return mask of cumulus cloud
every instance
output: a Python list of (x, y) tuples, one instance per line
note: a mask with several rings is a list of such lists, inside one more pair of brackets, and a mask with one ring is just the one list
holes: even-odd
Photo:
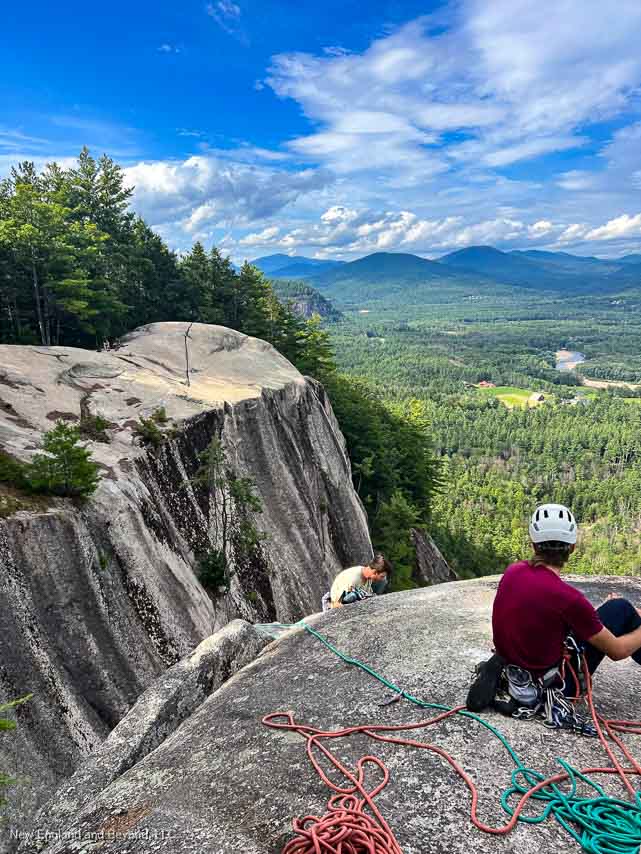
[(258, 233), (247, 234), (245, 237), (238, 241), (239, 245), (242, 246), (267, 245), (275, 240), (280, 231), (280, 228), (276, 226), (266, 228)]
[[(641, 4), (628, 0), (618, 5), (616, 17), (600, 0), (563, 0), (550, 15), (529, 0), (464, 0), (449, 10), (445, 22), (425, 16), (376, 41), (364, 53), (292, 53), (275, 56), (266, 81), (281, 98), (295, 99), (319, 128), (315, 133), (291, 141), (292, 150), (316, 159), (341, 173), (393, 165), (397, 170), (423, 168), (424, 174), (434, 174), (462, 163), (498, 167), (583, 145), (587, 138), (576, 132), (586, 124), (609, 118), (622, 109), (641, 81), (641, 56), (637, 48), (641, 19)], [(469, 138), (461, 143), (443, 136), (447, 132), (465, 133)]]
[(504, 217), (467, 224), (459, 217), (451, 216), (438, 219), (423, 219), (411, 211), (379, 211), (333, 206), (324, 212), (316, 222), (301, 224), (291, 230), (278, 234), (267, 229), (262, 233), (248, 235), (240, 241), (241, 245), (264, 246), (268, 244), (286, 251), (325, 252), (330, 248), (336, 257), (352, 257), (378, 251), (416, 252), (423, 255), (461, 248), (480, 243), (502, 243), (517, 239), (533, 243), (561, 227), (542, 221), (528, 225), (521, 221)]
[(125, 170), (126, 179), (129, 185), (135, 187), (133, 205), (149, 222), (158, 224), (178, 221), (186, 233), (193, 234), (206, 225), (212, 227), (255, 222), (273, 216), (301, 195), (326, 186), (333, 178), (323, 170), (308, 169), (292, 172), (238, 162), (231, 162), (208, 155), (198, 155), (179, 161), (142, 162)]
[(624, 215), (593, 228), (583, 223), (567, 223), (544, 220), (529, 222), (505, 216), (469, 223), (460, 217), (450, 216), (437, 219), (425, 219), (410, 211), (389, 212), (333, 206), (322, 213), (316, 221), (299, 224), (289, 230), (270, 227), (247, 235), (236, 243), (231, 240), (230, 249), (252, 246), (257, 251), (263, 249), (323, 257), (352, 258), (380, 251), (410, 252), (431, 257), (473, 245), (490, 244), (504, 248), (543, 247), (566, 249), (571, 246), (584, 245), (586, 241), (616, 241), (622, 238), (641, 238), (641, 213), (633, 216)]
[(550, 221), (544, 220), (540, 220), (528, 226), (528, 236), (534, 239), (544, 237), (551, 233), (554, 229), (554, 225)]
[(611, 240), (629, 236), (641, 237), (641, 213), (638, 214), (634, 216), (624, 214), (609, 221), (602, 226), (588, 231), (585, 237), (588, 240)]
[(558, 237), (557, 240), (557, 245), (562, 246), (563, 244), (574, 243), (583, 239), (589, 230), (589, 227), (584, 224), (575, 223), (566, 227)]

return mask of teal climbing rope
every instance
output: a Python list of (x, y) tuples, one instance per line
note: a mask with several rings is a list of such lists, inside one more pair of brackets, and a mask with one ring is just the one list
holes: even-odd
[[(420, 708), (437, 710), (444, 713), (430, 721), (401, 727), (377, 725), (349, 728), (338, 733), (326, 733), (295, 723), (290, 715), (287, 724), (273, 723), (279, 714), (269, 715), (263, 721), (270, 726), (279, 726), (296, 731), (316, 744), (322, 739), (359, 731), (380, 740), (432, 749), (445, 758), (466, 782), (473, 795), (472, 822), (482, 831), (498, 834), (509, 832), (517, 822), (539, 824), (552, 817), (590, 854), (639, 854), (641, 843), (641, 791), (635, 793), (625, 775), (640, 773), (641, 769), (623, 747), (626, 756), (634, 767), (623, 769), (613, 757), (610, 749), (605, 745), (615, 767), (602, 767), (579, 770), (557, 756), (562, 772), (547, 779), (537, 771), (524, 765), (504, 735), (485, 719), (461, 707), (453, 708), (437, 703), (423, 701), (391, 682), (367, 664), (340, 651), (326, 638), (303, 620), (294, 624), (270, 624), (283, 629), (303, 628), (346, 664), (359, 668), (378, 681), (395, 694)], [(445, 751), (418, 742), (385, 736), (380, 733), (402, 729), (407, 730), (433, 723), (454, 714), (474, 720), (492, 733), (507, 751), (516, 767), (511, 776), (511, 784), (501, 795), (501, 804), (510, 819), (503, 828), (490, 828), (475, 818), (477, 794), (475, 784)], [(610, 797), (589, 775), (594, 773), (620, 774), (634, 797), (629, 801)], [(529, 800), (540, 802), (543, 808), (537, 815), (525, 815), (523, 809)], [(578, 793), (579, 782), (594, 790), (594, 797), (580, 797)], [(634, 722), (621, 722), (632, 732), (641, 725)], [(331, 756), (326, 748), (322, 748), (326, 755)], [(559, 783), (564, 783), (566, 790), (560, 788)], [(309, 742), (308, 753), (311, 757)]]

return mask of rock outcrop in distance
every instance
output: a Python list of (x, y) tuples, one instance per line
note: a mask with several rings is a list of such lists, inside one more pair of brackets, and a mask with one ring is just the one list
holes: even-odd
[[(296, 628), (271, 645), (200, 703), (194, 680), (176, 675), (168, 688), (154, 685), (91, 759), (38, 816), (34, 830), (50, 837), (48, 845), (25, 839), (19, 854), (63, 854), (180, 852), (186, 854), (279, 854), (292, 835), (293, 817), (324, 814), (330, 793), (307, 759), (304, 739), (292, 732), (266, 728), (260, 721), (269, 713), (290, 711), (297, 722), (330, 731), (363, 724), (405, 724), (431, 718), (435, 713), (403, 701), (382, 706), (393, 694), (368, 674), (344, 662), (302, 628)], [(483, 578), (386, 595), (308, 618), (308, 622), (342, 652), (362, 661), (418, 699), (453, 707), (463, 704), (474, 664), (488, 657), (491, 646), (491, 609), (498, 578)], [(449, 765), (437, 754), (372, 741), (362, 735), (335, 739), (328, 745), (353, 772), (360, 757), (370, 753), (387, 763), (391, 780), (375, 800), (405, 854), (571, 854), (581, 851), (574, 839), (552, 818), (538, 825), (520, 824), (505, 838), (484, 834), (470, 824), (470, 792)], [(499, 802), (515, 767), (509, 753), (489, 731), (470, 719), (457, 717), (412, 734), (449, 752), (474, 779), (480, 791), (479, 818), (493, 827), (503, 826), (508, 819)], [(482, 716), (505, 735), (523, 763), (546, 777), (559, 772), (558, 756), (579, 768), (609, 765), (599, 741), (486, 712)], [(595, 679), (595, 700), (606, 718), (641, 719), (638, 664), (603, 662)], [(169, 737), (133, 765), (130, 745), (142, 744), (168, 695), (176, 696), (182, 683), (191, 714)], [(638, 578), (577, 579), (568, 579), (598, 605), (611, 591), (638, 602), (641, 586)], [(625, 797), (621, 784), (600, 774), (598, 780), (609, 795)], [(381, 780), (381, 773), (371, 766), (366, 780), (371, 791)], [(256, 628), (239, 626), (232, 629), (250, 638)], [(539, 813), (545, 805), (534, 803), (527, 814)], [(118, 755), (123, 759), (123, 773), (116, 775)], [(336, 771), (329, 775), (338, 785), (343, 782)]]
[(448, 564), (434, 541), (427, 531), (420, 529), (412, 528), (410, 533), (416, 556), (413, 578), (420, 586), (438, 584), (458, 580), (458, 575)]
[[(344, 440), (321, 384), (302, 375), (269, 344), (222, 327), (194, 324), (177, 323), (150, 324), (126, 336), (116, 350), (98, 353), (68, 347), (0, 346), (0, 450), (24, 461), (38, 449), (44, 432), (61, 419), (73, 424), (95, 414), (107, 420), (107, 441), (88, 441), (103, 474), (98, 490), (88, 501), (41, 497), (0, 521), (0, 702), (33, 692), (34, 698), (16, 711), (18, 730), (0, 741), (0, 768), (23, 782), (9, 792), (9, 820), (0, 832), (5, 837), (106, 737), (156, 677), (233, 619), (291, 622), (318, 608), (321, 596), (338, 570), (372, 556), (365, 512), (353, 488)], [(237, 564), (227, 592), (205, 592), (194, 572), (196, 556), (211, 547), (211, 505), (206, 490), (191, 484), (201, 455), (213, 437), (219, 438), (235, 475), (252, 479), (264, 512), (255, 515), (256, 527), (266, 535), (253, 559)], [(163, 443), (156, 449), (145, 449), (134, 441), (135, 425), (163, 407), (168, 418)], [(226, 665), (229, 673), (244, 661), (240, 644), (238, 661)], [(191, 367), (187, 383), (186, 347)]]

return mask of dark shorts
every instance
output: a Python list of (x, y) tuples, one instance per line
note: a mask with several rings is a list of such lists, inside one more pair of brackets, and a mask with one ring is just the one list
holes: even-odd
[[(641, 617), (634, 606), (627, 600), (623, 598), (615, 598), (607, 601), (596, 610), (604, 626), (617, 637), (630, 633), (641, 626)], [(585, 643), (585, 654), (589, 672), (593, 673), (604, 658), (605, 654), (588, 643)], [(634, 661), (641, 664), (641, 648), (631, 656)]]

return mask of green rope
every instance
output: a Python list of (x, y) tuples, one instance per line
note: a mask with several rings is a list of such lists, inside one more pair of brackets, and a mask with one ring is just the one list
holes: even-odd
[[(531, 799), (545, 803), (543, 811), (537, 816), (519, 815), (519, 821), (530, 824), (540, 824), (551, 816), (590, 854), (639, 854), (641, 845), (641, 792), (636, 795), (636, 804), (607, 796), (602, 787), (558, 756), (556, 760), (568, 775), (569, 791), (564, 792), (555, 784), (548, 785), (533, 795)], [(501, 795), (501, 805), (508, 815), (512, 817), (514, 810), (509, 802), (513, 799), (518, 800), (532, 788), (546, 778), (538, 772), (523, 765), (505, 736), (487, 721), (472, 712), (460, 710), (458, 714), (476, 721), (491, 732), (506, 749), (516, 766), (511, 776), (511, 784)], [(363, 670), (395, 693), (418, 707), (451, 712), (451, 707), (418, 699), (388, 680), (368, 665), (343, 653), (335, 647), (321, 634), (302, 620), (294, 624), (276, 624), (284, 628), (303, 628), (345, 663)], [(597, 792), (593, 798), (581, 798), (576, 794), (579, 780)]]

